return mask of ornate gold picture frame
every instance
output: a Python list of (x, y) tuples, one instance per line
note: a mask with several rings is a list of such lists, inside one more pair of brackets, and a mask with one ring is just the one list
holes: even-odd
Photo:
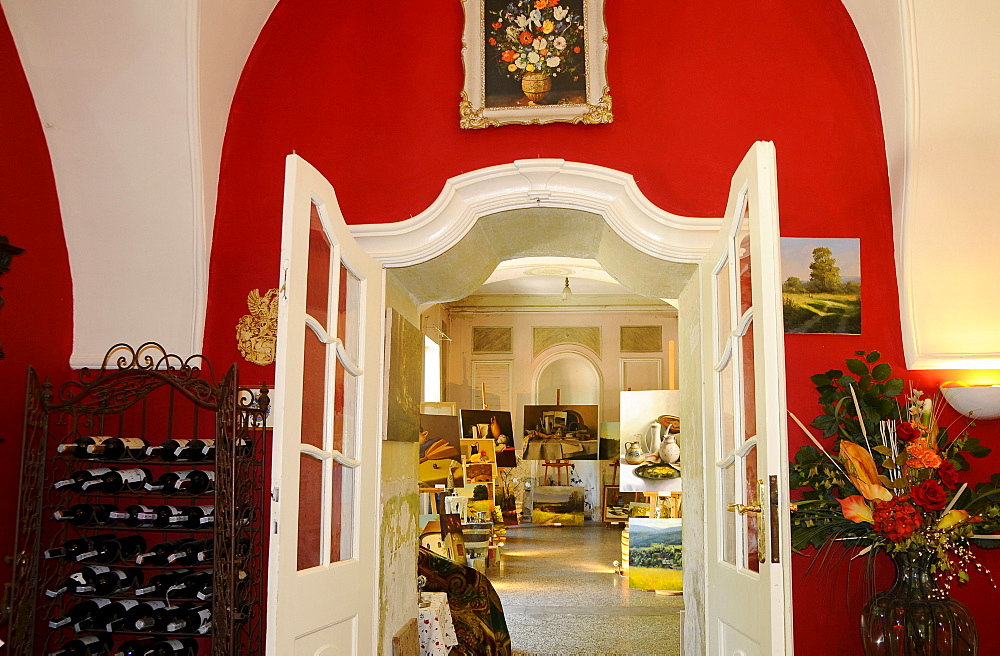
[(607, 33), (604, 17), (604, 0), (463, 0), (465, 15), (462, 55), (465, 72), (465, 80), (460, 103), (460, 127), (467, 129), (491, 127), (509, 124), (539, 124), (562, 122), (596, 124), (613, 122), (612, 105), (606, 70)]

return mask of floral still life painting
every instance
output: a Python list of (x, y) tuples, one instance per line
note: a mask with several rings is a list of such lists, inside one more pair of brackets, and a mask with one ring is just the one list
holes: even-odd
[(607, 86), (604, 64), (606, 45), (602, 0), (466, 0), (463, 4), (467, 13), (463, 55), (466, 72), (466, 81), (461, 108), (463, 128), (489, 127), (509, 123), (545, 123), (557, 121), (580, 123), (608, 123), (612, 121), (610, 93)]
[(790, 467), (791, 488), (802, 493), (792, 517), (792, 549), (826, 562), (835, 544), (843, 546), (849, 559), (885, 552), (897, 566), (894, 586), (875, 595), (862, 610), (861, 627), (866, 654), (975, 654), (978, 642), (975, 623), (965, 606), (947, 596), (951, 588), (977, 573), (991, 578), (990, 572), (977, 559), (973, 548), (1000, 549), (1000, 473), (978, 483), (965, 482), (984, 478), (972, 476), (971, 459), (985, 458), (991, 451), (969, 432), (971, 425), (942, 425), (940, 404), (892, 375), (892, 370), (877, 351), (858, 351), (846, 361), (846, 370), (832, 370), (812, 376), (823, 412), (811, 422), (819, 437), (792, 414), (792, 418), (809, 437), (811, 444), (800, 447)]

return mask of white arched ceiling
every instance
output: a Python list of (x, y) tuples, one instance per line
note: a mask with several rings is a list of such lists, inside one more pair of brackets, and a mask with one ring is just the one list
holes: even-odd
[(996, 119), (1000, 93), (1000, 77), (996, 72), (1000, 46), (995, 33), (1000, 21), (1000, 4), (993, 0), (970, 0), (960, 3), (943, 3), (932, 0), (842, 0), (856, 26), (867, 53), (877, 85), (885, 137), (893, 213), (896, 270), (899, 290), (904, 351), (909, 368), (1000, 369), (1000, 306), (993, 301), (1000, 296), (1000, 280), (995, 263), (1000, 242), (995, 235), (996, 213), (1000, 203), (1000, 122)]
[(234, 91), (250, 49), (277, 0), (149, 1), (1, 0), (43, 125), (55, 176), (73, 280), (74, 308), (73, 366), (98, 365), (108, 347), (120, 340), (137, 344), (154, 339), (176, 354), (200, 353), (203, 337), (210, 249), (223, 138)]

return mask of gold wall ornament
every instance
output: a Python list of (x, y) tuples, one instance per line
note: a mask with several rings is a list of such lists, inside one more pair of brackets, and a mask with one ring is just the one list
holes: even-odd
[(585, 124), (600, 124), (613, 122), (612, 101), (609, 88), (604, 86), (604, 91), (597, 105), (587, 105), (588, 109), (587, 113), (577, 118), (574, 122), (581, 122)]
[(236, 327), (237, 345), (242, 356), (250, 362), (263, 366), (271, 364), (275, 361), (278, 311), (278, 289), (269, 289), (262, 297), (257, 289), (252, 289), (248, 295), (247, 303), (250, 314), (240, 317)]

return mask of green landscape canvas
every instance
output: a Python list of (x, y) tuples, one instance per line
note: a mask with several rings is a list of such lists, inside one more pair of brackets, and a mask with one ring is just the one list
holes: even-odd
[(861, 297), (860, 238), (781, 238), (781, 266), (784, 332), (792, 333), (861, 334)]
[(631, 518), (628, 523), (629, 529), (629, 587), (635, 589), (678, 591), (683, 589), (683, 553), (681, 540), (682, 526), (682, 519)]

